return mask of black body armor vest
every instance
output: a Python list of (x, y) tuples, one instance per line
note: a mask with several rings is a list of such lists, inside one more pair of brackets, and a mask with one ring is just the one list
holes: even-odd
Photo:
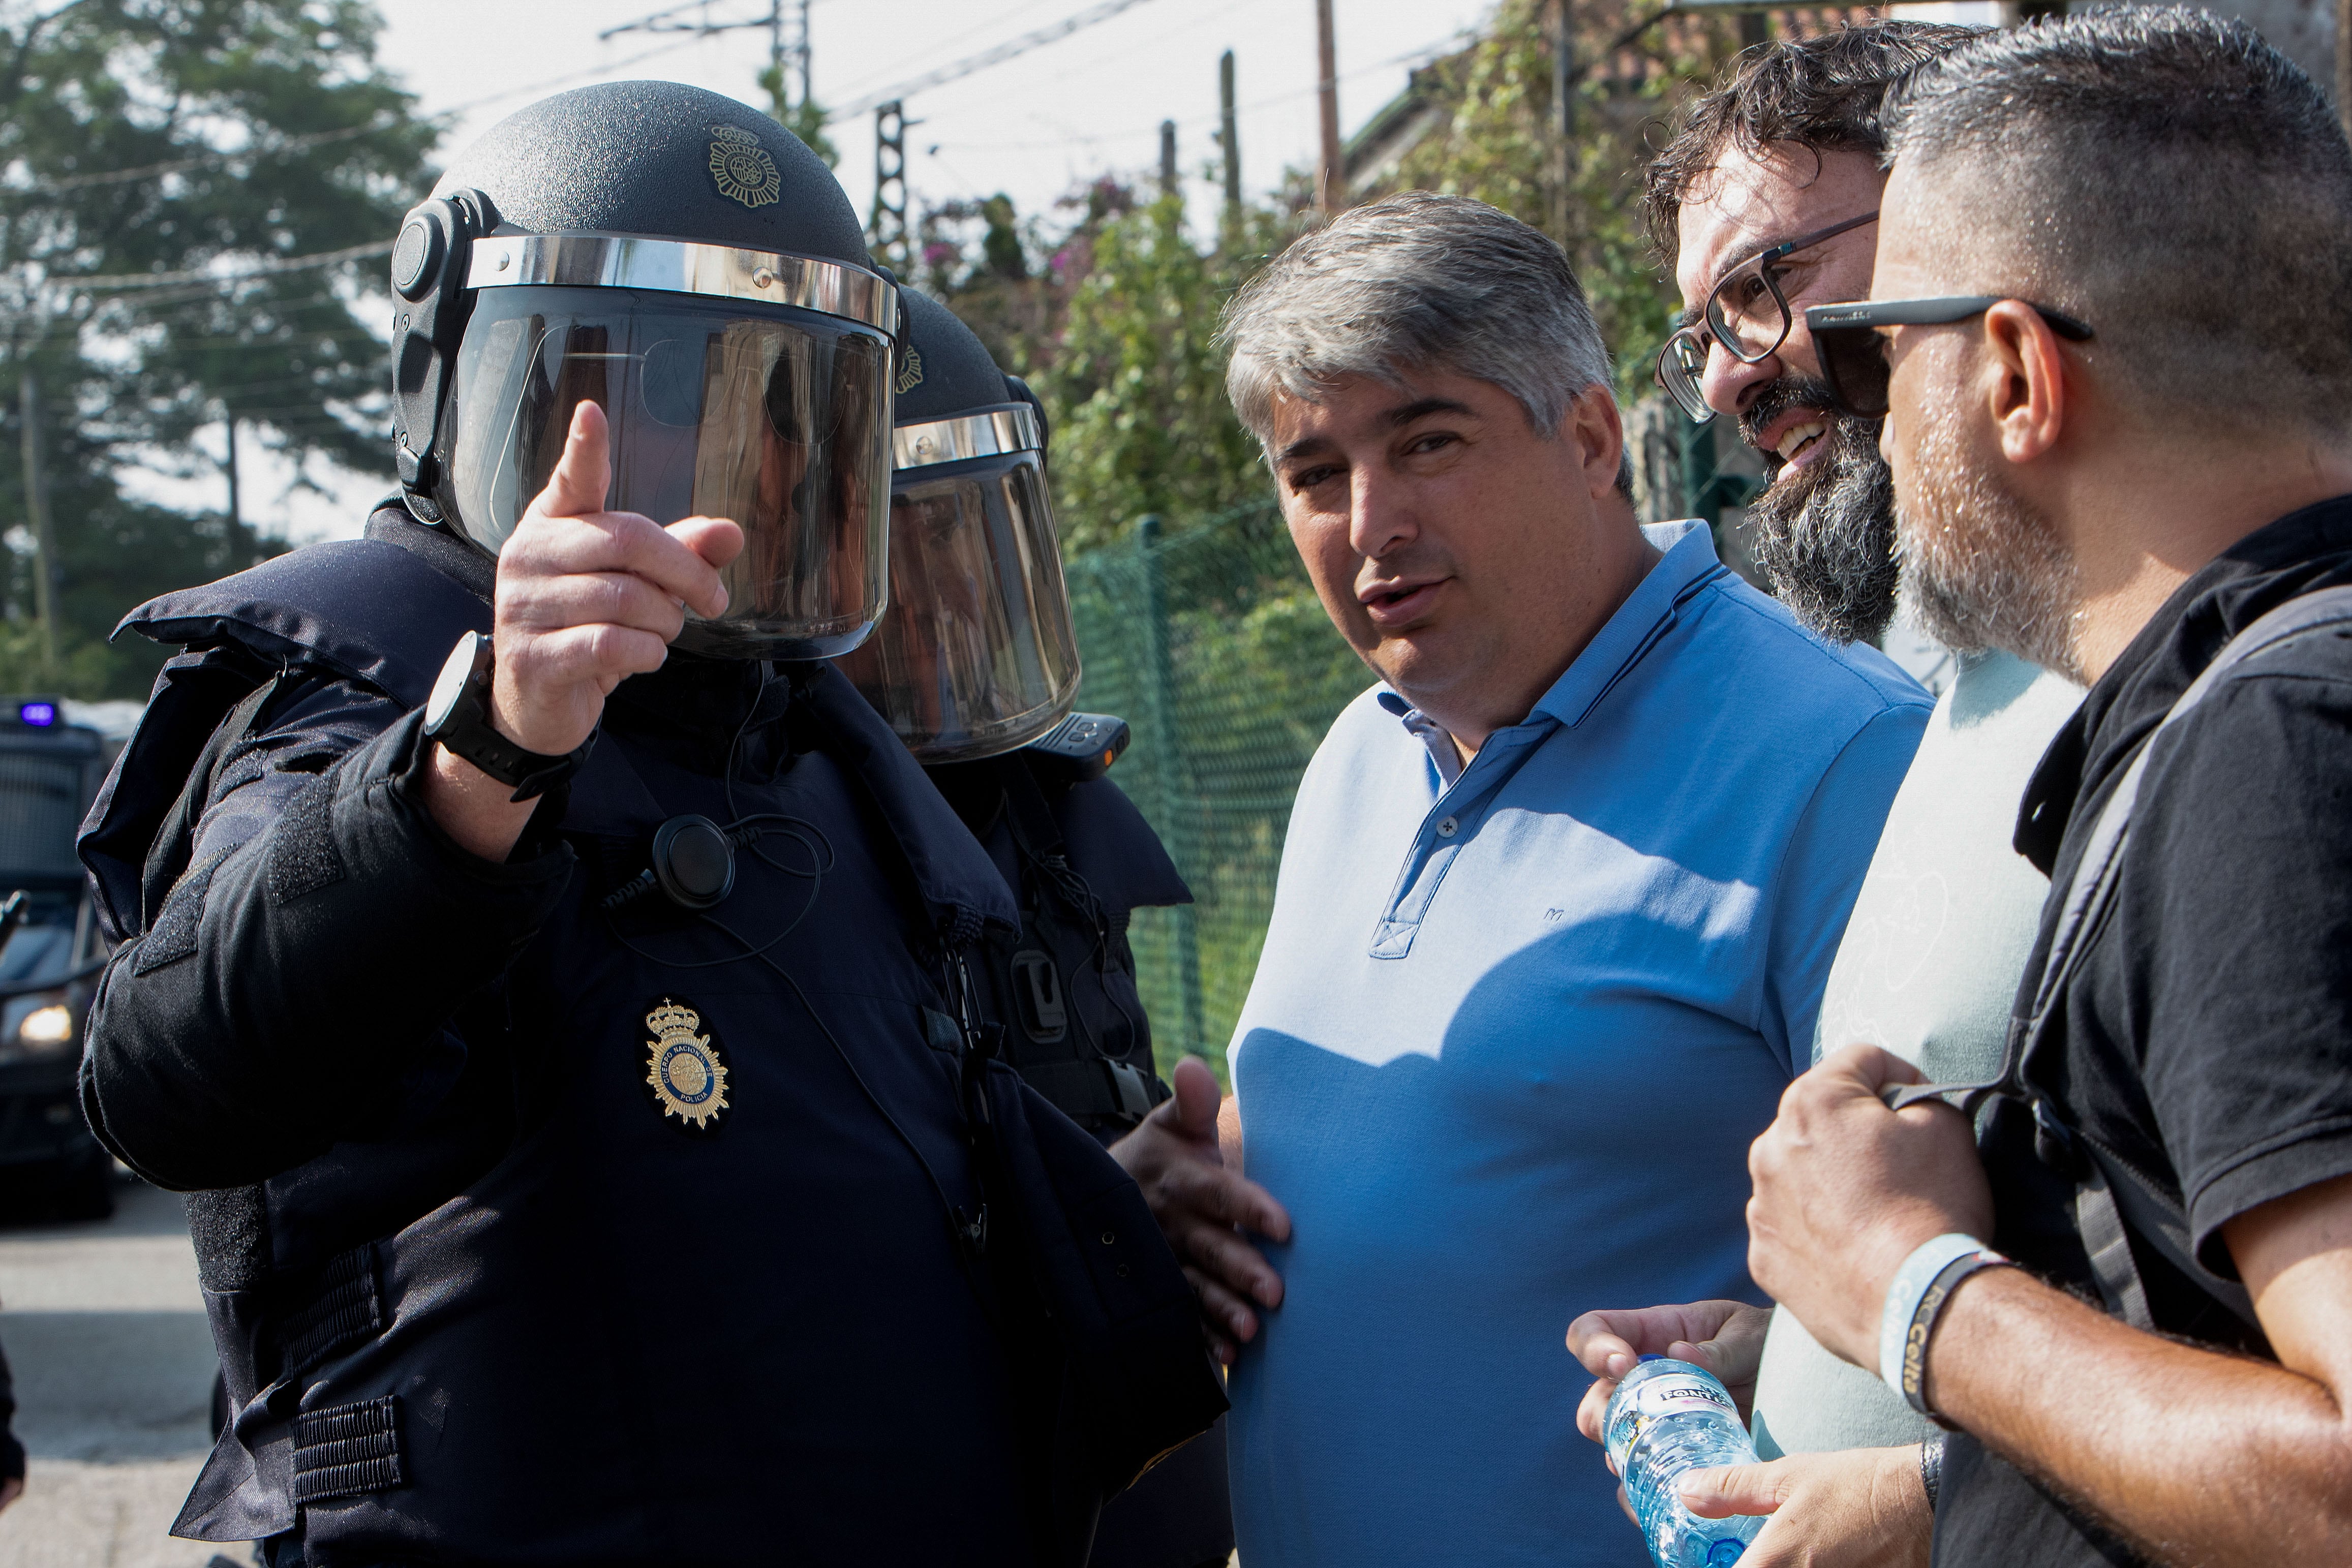
[(1055, 763), (1018, 749), (998, 757), (926, 770), (1014, 889), (1022, 923), (1017, 932), (992, 930), (976, 945), (983, 957), (974, 973), (987, 1020), (1000, 1030), (1000, 1052), (1046, 1100), (1107, 1141), (1133, 1125), (1169, 1092), (1155, 1072), (1150, 1030), (1139, 996), (1128, 929), (1134, 908), (1192, 903), (1192, 895), (1156, 835), (1121, 790), (1106, 777), (1075, 783), (1059, 775)]
[[(1044, 1105), (1022, 1105), (946, 1012), (956, 955), (1013, 914), (1003, 888), (889, 732), (829, 665), (761, 683), (732, 743), (665, 715), (673, 690), (631, 718), (625, 683), (555, 830), (579, 857), (560, 903), (494, 988), (467, 999), (373, 1113), (321, 1155), (252, 1186), (192, 1196), (191, 1220), (232, 1418), (174, 1531), (204, 1540), (298, 1539), (306, 1563), (440, 1561), (665, 1563), (754, 1560), (784, 1544), (814, 1561), (1083, 1563), (1097, 1506), (1153, 1453), (1207, 1424), (1223, 1403), (1196, 1347), (1190, 1297), (1137, 1192)], [(452, 542), (380, 512), (366, 540), (312, 549), (142, 609), (127, 624), (192, 650), (170, 662), (143, 725), (93, 809), (81, 850), (134, 973), (178, 960), (173, 912), (210, 868), (187, 866), (184, 839), (244, 727), (268, 724), (273, 681), (323, 674), (413, 711), (460, 631), (488, 629), (488, 606), (431, 556)], [(656, 898), (608, 903), (643, 868), (655, 828), (685, 812), (726, 824), (749, 812), (790, 820), (799, 845), (770, 840), (763, 893), (719, 908), (733, 936)], [(346, 898), (315, 845), (271, 848), (270, 884)], [(1110, 1433), (1071, 1417), (1086, 1408), (1134, 1411), (1136, 1427)], [(764, 733), (767, 766), (739, 777), (736, 745)]]

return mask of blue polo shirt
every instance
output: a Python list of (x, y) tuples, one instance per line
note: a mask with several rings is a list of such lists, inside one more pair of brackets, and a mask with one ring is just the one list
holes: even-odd
[(1563, 1348), (1565, 1328), (1580, 1312), (1727, 1297), (1759, 1299), (1745, 1270), (1746, 1152), (1808, 1056), (1829, 967), (1885, 816), (1931, 710), (1928, 697), (1874, 649), (1829, 646), (1719, 564), (1702, 523), (1646, 529), (1665, 555), (1521, 724), (1497, 732), (1458, 773), (1444, 735), (1383, 686), (1345, 709), (1306, 772), (1294, 807), (1271, 925), (1231, 1054), (1248, 1173), (1289, 1208), (1294, 1242), (1269, 1250), (1287, 1294), (1234, 1371), (1230, 1452), (1240, 1559), (1251, 1568), (1646, 1563), (1598, 1450), (1575, 1431), (1574, 1408), (1590, 1381)]

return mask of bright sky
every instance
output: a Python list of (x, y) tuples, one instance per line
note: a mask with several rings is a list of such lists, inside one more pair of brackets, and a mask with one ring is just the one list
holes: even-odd
[[(1024, 211), (1035, 209), (1096, 172), (1156, 167), (1160, 120), (1177, 120), (1180, 158), (1189, 175), (1215, 155), (1218, 56), (1235, 50), (1244, 182), (1253, 192), (1273, 188), (1286, 165), (1309, 163), (1317, 146), (1314, 0), (1133, 0), (1116, 16), (961, 79), (908, 95), (910, 209), (931, 200), (1006, 190)], [(573, 82), (656, 76), (765, 103), (755, 80), (768, 60), (764, 25), (708, 37), (636, 31), (599, 42), (598, 34), (663, 7), (659, 0), (387, 0), (381, 57), (419, 92), (426, 113), (509, 94), (466, 112), (449, 145), (460, 145), (541, 92), (537, 84), (579, 72)], [(1102, 0), (811, 0), (814, 87), (819, 103), (844, 105), (1095, 9)], [(1335, 0), (1343, 126), (1352, 128), (1403, 87), (1408, 68), (1449, 48), (1490, 9), (1491, 0)], [(861, 214), (871, 204), (875, 125), (870, 112), (846, 118), (829, 131), (842, 155), (840, 176)], [(769, 0), (713, 0), (677, 8), (677, 21), (765, 21)], [(784, 0), (789, 40), (799, 0)]]
[[(1196, 203), (1212, 200), (1220, 54), (1234, 49), (1244, 185), (1253, 194), (1274, 189), (1286, 166), (1311, 164), (1317, 148), (1315, 0), (1133, 0), (1116, 16), (968, 77), (907, 95), (909, 217), (929, 202), (1007, 192), (1024, 214), (1042, 212), (1064, 193), (1102, 172), (1155, 172), (1161, 120), (1177, 121), (1180, 163)], [(645, 77), (687, 81), (765, 106), (756, 80), (769, 52), (764, 25), (709, 37), (630, 31), (602, 41), (597, 35), (662, 8), (663, 0), (381, 0), (386, 21), (379, 58), (419, 94), (425, 114), (461, 111), (442, 150), (445, 158), (522, 105), (568, 86)], [(1101, 6), (1102, 0), (811, 0), (814, 87), (819, 103), (844, 105)], [(1335, 0), (1341, 124), (1351, 131), (1404, 87), (1408, 69), (1455, 47), (1489, 12), (1492, 0)], [(289, 491), (290, 474), (248, 445), (243, 504), (251, 521), (303, 540), (357, 533), (364, 507), (388, 488), (389, 472), (344, 477), (331, 499)], [(843, 182), (861, 215), (871, 207), (875, 124), (870, 111), (832, 126)], [(714, 0), (677, 9), (679, 20), (765, 21), (769, 0)], [(157, 478), (134, 486), (179, 504), (218, 505), (211, 485)], [(785, 0), (789, 42), (799, 0)]]

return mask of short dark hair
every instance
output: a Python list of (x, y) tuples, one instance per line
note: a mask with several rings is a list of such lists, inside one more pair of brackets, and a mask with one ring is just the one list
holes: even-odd
[(1670, 267), (1679, 246), (1679, 209), (1698, 182), (1716, 169), (1727, 149), (1756, 154), (1772, 144), (1792, 144), (1816, 152), (1853, 152), (1877, 158), (1886, 150), (1883, 109), (1889, 89), (1922, 66), (1980, 35), (1983, 29), (1945, 24), (1885, 21), (1753, 47), (1736, 58), (1722, 83), (1690, 104), (1670, 141), (1645, 170), (1644, 219), (1652, 242)]
[(2123, 9), (2065, 17), (1983, 37), (1917, 74), (1890, 105), (1891, 159), (1935, 195), (1920, 206), (1956, 287), (2014, 294), (2088, 321), (2098, 336), (2083, 349), (2117, 396), (2165, 411), (2199, 410), (2203, 423), (2342, 433), (2352, 422), (2352, 150), (2331, 106), (2311, 78), (2243, 22), (2183, 7)]

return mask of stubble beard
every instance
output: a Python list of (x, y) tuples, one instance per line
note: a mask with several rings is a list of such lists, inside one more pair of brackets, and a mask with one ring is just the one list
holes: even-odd
[(1995, 648), (2085, 685), (2074, 634), (2080, 587), (2075, 565), (2047, 516), (2003, 486), (1974, 456), (1949, 417), (1926, 420), (1916, 456), (1916, 480), (1911, 505), (1898, 506), (1895, 544), (1904, 601), (1920, 630), (1961, 653)]
[(1877, 448), (1878, 423), (1832, 414), (1821, 455), (1794, 470), (1784, 470), (1752, 503), (1747, 515), (1752, 553), (1776, 596), (1810, 629), (1837, 643), (1877, 642), (1893, 619), (1899, 575), (1894, 557), (1895, 527), (1892, 477)]

